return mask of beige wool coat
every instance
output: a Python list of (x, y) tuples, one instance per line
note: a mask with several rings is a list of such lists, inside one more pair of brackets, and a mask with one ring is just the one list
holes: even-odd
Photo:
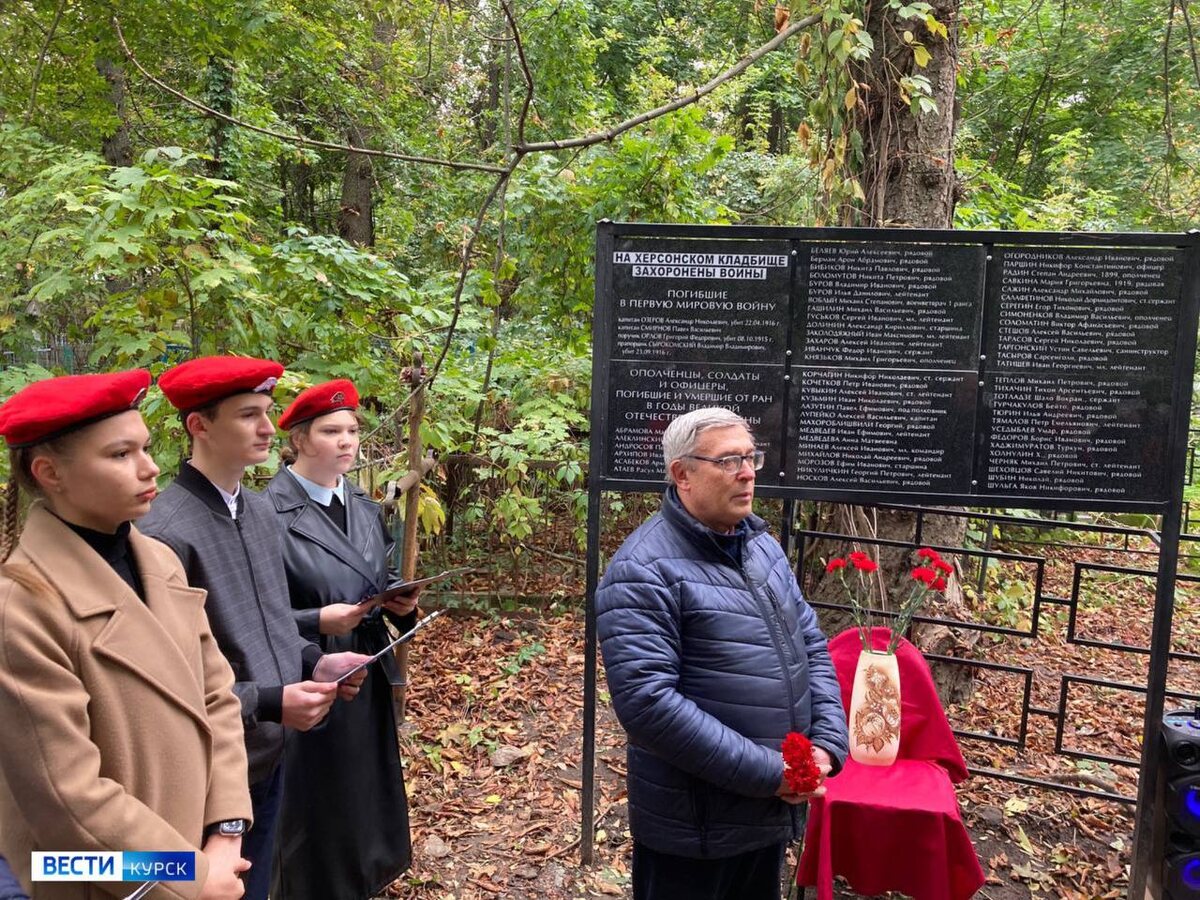
[(144, 586), (145, 604), (79, 536), (39, 504), (33, 505), (17, 547), (0, 574), (0, 849), (35, 900), (95, 900), (126, 896), (137, 886), (129, 883), (30, 883), (30, 851), (197, 851), (197, 881), (165, 883), (151, 893), (153, 898), (196, 898), (208, 873), (205, 858), (199, 851), (205, 826), (224, 819), (251, 818), (240, 704), (231, 691), (234, 676), (211, 635), (204, 609), (205, 592), (188, 586), (174, 552), (133, 528), (129, 541)]

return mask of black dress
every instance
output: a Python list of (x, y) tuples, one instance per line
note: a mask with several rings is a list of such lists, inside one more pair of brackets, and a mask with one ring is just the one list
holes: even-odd
[[(350, 702), (336, 700), (324, 724), (308, 732), (290, 732), (284, 755), (284, 787), (271, 894), (272, 900), (359, 900), (379, 894), (410, 865), (411, 853), (407, 805), (392, 703), (391, 683), (398, 679), (391, 653), (370, 666), (357, 698)], [(266, 490), (283, 524), (285, 565), (295, 618), (304, 637), (319, 641), (325, 652), (353, 651), (372, 655), (389, 641), (383, 618), (386, 614), (400, 630), (410, 628), (416, 616), (394, 617), (377, 608), (348, 636), (318, 635), (319, 609), (330, 603), (354, 602), (399, 581), (388, 568), (393, 543), (384, 526), (379, 506), (357, 487), (350, 487), (344, 531), (287, 470), (280, 469)]]

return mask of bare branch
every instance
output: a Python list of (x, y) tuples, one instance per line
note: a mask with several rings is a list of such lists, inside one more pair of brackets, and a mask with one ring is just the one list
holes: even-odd
[(516, 150), (523, 153), (528, 153), (590, 146), (611, 141), (626, 131), (697, 102), (725, 83), (731, 80), (800, 31), (810, 27), (820, 21), (821, 14), (813, 14), (795, 22), (733, 65), (687, 96), (642, 113), (618, 124), (606, 131), (579, 137), (531, 143), (518, 143)]
[(435, 2), (433, 8), (426, 47), (427, 63), (425, 74), (418, 76), (418, 80), (424, 81), (432, 72), (433, 55), (432, 46), (433, 46), (434, 34), (440, 8), (440, 2)]
[[(512, 33), (512, 40), (517, 50), (526, 89), (518, 126), (518, 140), (505, 166), (423, 157), (315, 140), (260, 127), (217, 111), (171, 86), (147, 71), (128, 46), (117, 18), (113, 16), (111, 21), (122, 51), (139, 73), (161, 90), (207, 116), (219, 119), (241, 128), (299, 146), (457, 169), (494, 173), (498, 177), (479, 207), (474, 224), (461, 252), (461, 262), (453, 297), (453, 311), (438, 358), (424, 384), (427, 388), (436, 378), (451, 346), (460, 316), (466, 279), (472, 267), (472, 253), (486, 221), (488, 212), (526, 156), (531, 153), (587, 147), (611, 141), (618, 135), (699, 101), (738, 75), (799, 32), (819, 22), (821, 15), (814, 14), (798, 20), (689, 95), (629, 118), (604, 132), (560, 140), (525, 143), (525, 125), (534, 95), (534, 81), (509, 0), (501, 0), (501, 6)], [(363, 440), (383, 428), (382, 424)]]
[(44, 66), (48, 51), (62, 17), (67, 0), (59, 0), (53, 21), (45, 36), (38, 58), (32, 80), (28, 105), (24, 119), (25, 124), (30, 124), (36, 105), (36, 99)]
[(494, 201), (507, 184), (512, 174), (524, 158), (524, 153), (518, 150), (514, 154), (509, 165), (497, 179), (491, 190), (480, 206), (472, 231), (463, 249), (459, 275), (453, 298), (453, 313), (440, 354), (430, 373), (426, 382), (427, 386), (435, 380), (451, 345), (461, 311), (462, 297), (466, 279), (471, 269), (471, 255), (476, 241), (483, 228), (487, 212)]
[(511, 171), (501, 166), (472, 162), (463, 162), (405, 154), (316, 140), (297, 135), (283, 133), (251, 124), (216, 110), (185, 94), (153, 75), (141, 64), (127, 44), (118, 19), (114, 15), (111, 20), (116, 36), (124, 54), (140, 73), (157, 87), (207, 116), (221, 120), (238, 127), (292, 144), (320, 149), (378, 157), (412, 163), (438, 166), (460, 170), (480, 171), (501, 174), (507, 178)]
[(508, 23), (517, 52), (519, 61), (526, 87), (526, 91), (518, 121), (517, 145), (525, 145), (525, 127), (529, 110), (534, 94), (534, 80), (525, 53), (519, 30), (508, 0), (501, 0), (501, 6)]

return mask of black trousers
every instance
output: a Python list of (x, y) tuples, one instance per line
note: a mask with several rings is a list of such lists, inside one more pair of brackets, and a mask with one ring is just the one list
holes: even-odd
[(786, 846), (782, 843), (731, 857), (719, 859), (695, 859), (659, 853), (635, 841), (632, 860), (633, 900), (779, 900), (781, 893), (781, 872)]
[(250, 831), (244, 836), (242, 844), (242, 856), (251, 862), (252, 866), (249, 872), (244, 874), (245, 890), (243, 900), (267, 900), (271, 883), (276, 828), (282, 796), (282, 762), (271, 775), (250, 786), (250, 791), (254, 824)]

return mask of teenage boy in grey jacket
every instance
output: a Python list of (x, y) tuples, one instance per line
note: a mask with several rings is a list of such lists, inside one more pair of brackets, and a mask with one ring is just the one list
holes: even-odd
[(635, 900), (778, 900), (785, 843), (801, 835), (797, 806), (814, 795), (793, 794), (784, 779), (781, 741), (790, 730), (807, 735), (823, 776), (839, 770), (849, 750), (839, 683), (814, 613), (804, 601), (782, 548), (751, 509), (756, 471), (763, 463), (745, 420), (728, 410), (710, 407), (676, 418), (664, 432), (663, 447), (669, 482), (661, 509), (628, 538), (608, 566), (596, 597), (598, 629), (613, 706), (628, 736), (628, 787)]
[[(268, 415), (273, 406), (271, 392), (284, 367), (272, 361), (238, 357), (207, 357), (189, 361), (162, 374), (158, 384), (172, 405), (179, 409), (192, 443), (192, 455), (171, 485), (154, 501), (150, 512), (139, 524), (139, 529), (169, 545), (180, 558), (192, 586), (207, 589), (206, 610), (216, 641), (235, 672), (234, 692), (241, 702), (255, 827), (243, 837), (242, 854), (252, 863), (247, 879), (245, 900), (266, 900), (270, 884), (275, 825), (282, 789), (281, 766), (285, 728), (307, 731), (321, 722), (337, 696), (351, 701), (366, 675), (365, 670), (336, 685), (334, 680), (369, 657), (354, 652), (322, 655), (319, 647), (300, 636), (292, 614), (282, 552), (282, 537), (272, 502), (240, 485), (246, 468), (266, 461), (275, 429)], [(240, 834), (246, 823), (232, 820), (217, 827)]]

